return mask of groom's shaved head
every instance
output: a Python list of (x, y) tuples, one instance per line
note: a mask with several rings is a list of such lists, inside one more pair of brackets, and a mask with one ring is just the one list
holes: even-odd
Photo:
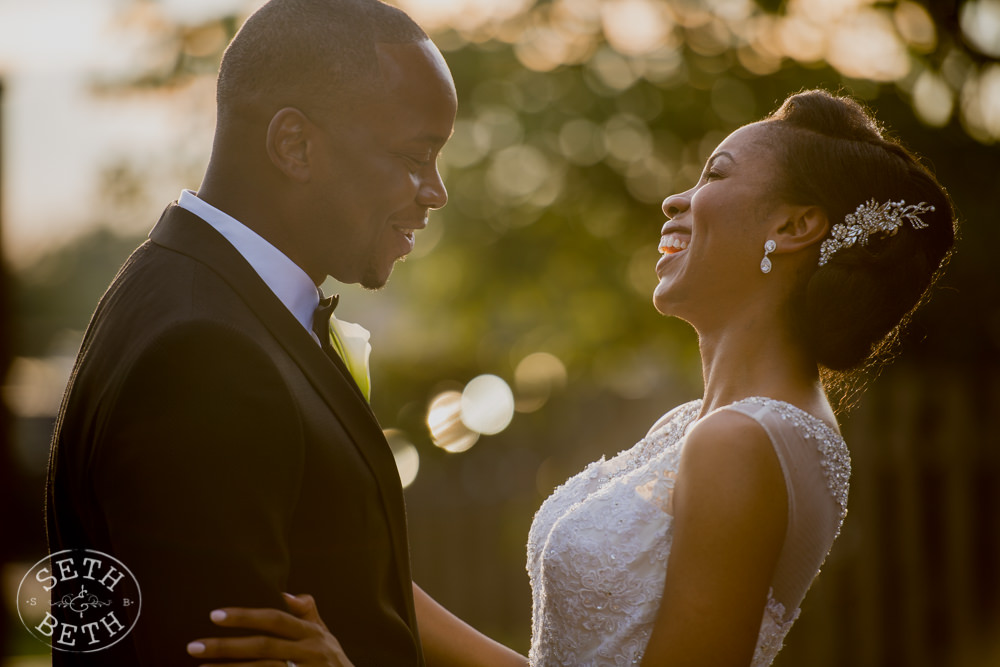
[(304, 111), (329, 110), (350, 103), (377, 88), (382, 79), (375, 45), (415, 43), (428, 39), (426, 33), (405, 13), (378, 0), (271, 0), (249, 17), (225, 52), (220, 68), (217, 92), (219, 129), (238, 118), (266, 120), (281, 108), (292, 106)]

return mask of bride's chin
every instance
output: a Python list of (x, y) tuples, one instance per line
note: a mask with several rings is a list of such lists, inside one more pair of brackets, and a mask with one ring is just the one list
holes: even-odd
[(661, 283), (654, 289), (652, 300), (655, 309), (663, 316), (680, 318), (685, 320), (691, 306), (686, 295), (681, 293), (688, 291), (678, 289), (678, 286), (667, 283)]
[(659, 286), (654, 292), (652, 300), (655, 309), (661, 314), (667, 316), (672, 315), (673, 313), (672, 303), (662, 286)]

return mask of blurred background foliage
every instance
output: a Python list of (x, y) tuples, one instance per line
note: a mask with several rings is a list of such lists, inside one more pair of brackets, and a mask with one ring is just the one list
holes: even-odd
[[(786, 665), (985, 665), (993, 645), (986, 641), (1000, 597), (998, 538), (980, 537), (1000, 531), (1000, 498), (987, 492), (1000, 478), (995, 454), (1000, 430), (988, 417), (1000, 407), (1000, 283), (993, 254), (1000, 243), (994, 201), (1000, 180), (1000, 0), (874, 2), (869, 0), (399, 0), (441, 47), (454, 75), (461, 105), (455, 131), (440, 160), (451, 201), (417, 237), (417, 249), (378, 295), (330, 283), (325, 290), (343, 293), (339, 314), (373, 329), (373, 405), (393, 444), (408, 490), (415, 573), (429, 590), (481, 628), (525, 651), (530, 630), (530, 598), (523, 569), (523, 546), (532, 513), (552, 488), (589, 461), (633, 444), (662, 411), (701, 394), (697, 341), (687, 325), (660, 317), (651, 305), (663, 197), (692, 186), (710, 150), (729, 132), (774, 110), (788, 94), (816, 86), (857, 96), (910, 148), (923, 155), (953, 196), (964, 225), (959, 250), (934, 301), (918, 318), (896, 365), (844, 425), (849, 444), (870, 447), (860, 458), (890, 477), (855, 475), (862, 492), (827, 569), (833, 571), (809, 622), (809, 607), (780, 661)], [(16, 505), (21, 559), (39, 553), (40, 479), (51, 422), (71, 359), (95, 302), (140, 236), (124, 235), (99, 227), (13, 274), (13, 358), (4, 394), (16, 417), (12, 451), (22, 473)], [(935, 471), (972, 468), (984, 475), (972, 545), (944, 559), (943, 568), (974, 568), (981, 586), (969, 581), (968, 613), (944, 624), (932, 613), (897, 622), (899, 598), (850, 595), (865, 580), (859, 558), (874, 559), (888, 590), (950, 580), (924, 558), (903, 585), (892, 579), (892, 545), (880, 543), (874, 514), (892, 525), (922, 512), (904, 493), (896, 515), (882, 515), (896, 501), (865, 493), (865, 478), (884, 487), (901, 465), (922, 480)], [(148, 44), (131, 74), (94, 78), (93, 94), (112, 98), (165, 92), (210, 118), (214, 75), (224, 46), (242, 21), (242, 12), (188, 22), (167, 14), (154, 0), (123, 1), (120, 27)], [(155, 192), (156, 206), (145, 205), (148, 164), (107, 164), (107, 218), (132, 216), (146, 232), (174, 192)], [(883, 417), (932, 449), (971, 439), (960, 458), (925, 468), (912, 448), (888, 455), (870, 425)], [(477, 398), (494, 421), (478, 431), (463, 420), (461, 392), (481, 373), (500, 377)], [(961, 428), (911, 429), (922, 411), (965, 402), (965, 412), (947, 412)], [(201, 153), (177, 155), (185, 187), (197, 187), (211, 145), (205, 133)], [(866, 599), (874, 625), (868, 630), (836, 621)], [(900, 552), (924, 547), (927, 529), (916, 519), (912, 544), (901, 537)], [(837, 638), (847, 635), (861, 644), (845, 649)], [(917, 406), (905, 420), (899, 406)]]

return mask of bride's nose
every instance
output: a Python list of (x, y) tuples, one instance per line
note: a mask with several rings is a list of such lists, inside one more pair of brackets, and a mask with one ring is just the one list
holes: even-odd
[(679, 214), (688, 209), (690, 201), (687, 192), (672, 195), (666, 198), (662, 204), (662, 209), (664, 213), (668, 218), (672, 219), (678, 216)]

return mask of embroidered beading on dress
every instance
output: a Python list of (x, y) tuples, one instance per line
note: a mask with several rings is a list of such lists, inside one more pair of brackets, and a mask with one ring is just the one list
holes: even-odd
[[(527, 567), (533, 591), (532, 643), (529, 658), (532, 665), (639, 665), (659, 609), (672, 540), (672, 493), (685, 435), (700, 413), (701, 401), (692, 401), (669, 412), (655, 429), (633, 447), (607, 460), (600, 459), (556, 489), (537, 511), (527, 541)], [(800, 441), (811, 443), (839, 514), (835, 531), (845, 515), (850, 462), (844, 443), (831, 427), (797, 408), (772, 399), (754, 398), (738, 403), (763, 406), (793, 427)], [(784, 638), (799, 612), (797, 599), (790, 611), (771, 592), (763, 616), (753, 667), (769, 665), (781, 647)]]
[(843, 440), (831, 427), (812, 415), (793, 405), (765, 397), (753, 397), (740, 402), (746, 404), (752, 404), (765, 406), (779, 414), (781, 418), (792, 422), (804, 438), (817, 441), (821, 457), (820, 462), (831, 494), (840, 507), (842, 516), (846, 516), (851, 463), (849, 452)]

